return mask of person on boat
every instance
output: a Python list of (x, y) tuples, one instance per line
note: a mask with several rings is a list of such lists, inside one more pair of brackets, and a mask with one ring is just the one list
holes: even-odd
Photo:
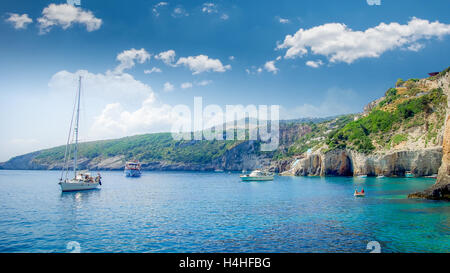
[(95, 177), (95, 182), (99, 183), (99, 185), (103, 185), (101, 183), (101, 177), (100, 173), (98, 173), (96, 179)]
[(364, 194), (365, 192), (363, 188), (362, 187), (361, 193)]
[(355, 195), (359, 193), (358, 192), (356, 188), (355, 191), (354, 195), (355, 193)]

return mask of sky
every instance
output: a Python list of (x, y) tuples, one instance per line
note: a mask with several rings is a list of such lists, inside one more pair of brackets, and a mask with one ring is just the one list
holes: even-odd
[(400, 78), (424, 78), (428, 72), (440, 71), (449, 66), (450, 54), (450, 2), (446, 0), (417, 1), (411, 0), (381, 0), (379, 5), (369, 5), (367, 0), (325, 1), (268, 1), (253, 0), (203, 1), (156, 1), (148, 0), (120, 1), (80, 0), (65, 1), (29, 0), (6, 0), (0, 2), (0, 162), (11, 157), (44, 148), (65, 144), (75, 96), (78, 74), (83, 76), (82, 112), (80, 133), (82, 141), (114, 138), (138, 134), (169, 131), (175, 119), (171, 109), (176, 105), (182, 104), (193, 107), (194, 97), (202, 97), (204, 105), (217, 104), (225, 109), (225, 105), (280, 105), (280, 118), (322, 117), (360, 112), (367, 103), (378, 98)]

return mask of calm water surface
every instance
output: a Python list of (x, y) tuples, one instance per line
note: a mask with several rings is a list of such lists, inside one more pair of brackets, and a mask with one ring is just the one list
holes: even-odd
[[(125, 178), (121, 172), (103, 172), (103, 186), (101, 190), (73, 193), (61, 193), (57, 181), (60, 173), (52, 171), (0, 171), (0, 252), (69, 252), (66, 248), (68, 242), (75, 241), (81, 245), (81, 252), (370, 252), (366, 248), (368, 241), (379, 241), (382, 252), (450, 252), (450, 203), (405, 199), (408, 193), (427, 188), (434, 183), (434, 179), (391, 179), (330, 177), (326, 178), (278, 177), (273, 182), (241, 183), (237, 174), (184, 172), (145, 172), (141, 178)], [(368, 195), (364, 198), (353, 198), (354, 187), (364, 187)]]

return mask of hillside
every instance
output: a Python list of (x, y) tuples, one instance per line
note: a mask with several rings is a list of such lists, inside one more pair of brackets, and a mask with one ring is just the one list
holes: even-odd
[[(280, 146), (278, 151), (267, 153), (261, 153), (259, 147), (260, 141), (223, 141), (173, 140), (170, 133), (146, 134), (117, 139), (82, 143), (79, 146), (79, 163), (82, 168), (115, 170), (123, 168), (125, 161), (133, 159), (137, 159), (141, 161), (144, 169), (153, 170), (213, 170), (217, 169), (232, 170), (252, 169), (268, 166), (273, 157), (283, 155), (288, 148), (300, 138), (309, 133), (317, 127), (328, 123), (330, 119), (301, 119), (303, 120), (280, 121)], [(61, 169), (65, 150), (65, 145), (16, 157), (4, 163), (0, 164), (0, 168), (7, 169)]]

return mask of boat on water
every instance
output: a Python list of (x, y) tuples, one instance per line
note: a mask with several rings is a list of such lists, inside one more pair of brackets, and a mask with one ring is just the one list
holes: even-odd
[[(72, 118), (70, 123), (69, 134), (65, 150), (64, 165), (59, 182), (62, 192), (76, 191), (89, 190), (98, 188), (101, 184), (101, 176), (99, 172), (95, 178), (87, 171), (78, 171), (78, 147), (79, 125), (80, 108), (81, 86), (81, 75), (79, 78), (79, 84), (72, 115)], [(73, 147), (73, 178), (69, 178), (69, 172), (72, 172), (69, 168), (70, 159), (72, 158), (72, 149)], [(75, 122), (73, 129), (72, 127), (74, 120)]]
[(367, 178), (369, 176), (365, 175), (359, 175), (358, 178)]
[(431, 174), (433, 175), (425, 176), (425, 178), (428, 178), (437, 179), (438, 175), (439, 174)]
[(365, 193), (363, 189), (361, 192), (359, 192), (356, 190), (355, 189), (354, 196), (357, 197), (365, 197)]
[(271, 181), (274, 179), (274, 175), (271, 173), (266, 172), (258, 170), (254, 170), (256, 171), (252, 171), (250, 174), (242, 175), (240, 177), (242, 181)]
[(384, 175), (380, 175), (375, 178), (382, 179), (380, 178), (385, 178), (385, 176)]
[(414, 174), (412, 172), (408, 171), (409, 172), (405, 172), (405, 177), (408, 178), (414, 178)]
[(133, 161), (126, 162), (125, 167), (124, 173), (126, 177), (140, 177), (141, 175), (141, 164), (139, 161), (135, 160)]

